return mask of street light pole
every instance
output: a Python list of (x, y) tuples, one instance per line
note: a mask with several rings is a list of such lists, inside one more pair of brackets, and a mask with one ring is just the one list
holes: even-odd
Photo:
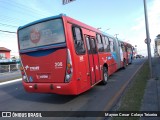
[(143, 0), (144, 4), (144, 9), (145, 19), (146, 33), (146, 38), (147, 36), (146, 40), (148, 41), (146, 41), (148, 53), (148, 57), (150, 72), (150, 78), (152, 78), (152, 63), (151, 54), (150, 41), (151, 43), (150, 37), (148, 24), (148, 20), (147, 11), (146, 0)]
[(107, 29), (105, 30), (107, 31), (111, 29), (109, 28)]
[(118, 40), (118, 37), (116, 37), (120, 34), (116, 34), (114, 35)]
[(100, 27), (96, 29), (98, 29), (99, 30), (103, 28)]

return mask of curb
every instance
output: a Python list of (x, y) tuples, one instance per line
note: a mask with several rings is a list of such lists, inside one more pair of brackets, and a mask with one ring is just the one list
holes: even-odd
[(12, 83), (17, 82), (22, 80), (22, 78), (17, 79), (13, 80), (12, 80), (0, 83), (0, 87), (2, 85), (4, 85)]

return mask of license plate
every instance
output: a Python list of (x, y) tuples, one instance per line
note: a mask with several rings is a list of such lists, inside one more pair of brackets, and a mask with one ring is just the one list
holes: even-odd
[(50, 74), (48, 73), (39, 73), (41, 74), (37, 74), (37, 79), (50, 79)]

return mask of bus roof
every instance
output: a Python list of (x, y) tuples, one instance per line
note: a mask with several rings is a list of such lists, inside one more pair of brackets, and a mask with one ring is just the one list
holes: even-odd
[(98, 33), (102, 34), (102, 35), (110, 37), (115, 39), (115, 37), (107, 33), (97, 29), (87, 24), (75, 19), (68, 16), (66, 16), (67, 20), (68, 22), (69, 20), (69, 22), (82, 27), (95, 32)]
[(102, 34), (115, 39), (115, 37), (114, 36), (102, 31), (101, 32)]
[(44, 21), (53, 20), (51, 19), (61, 18), (62, 16), (66, 16), (66, 15), (62, 13), (63, 14), (61, 14), (54, 16), (49, 17), (40, 19), (41, 20), (37, 20), (33, 22), (27, 24), (23, 26), (21, 26), (17, 29), (19, 30), (32, 25), (43, 22)]
[(46, 21), (58, 18), (62, 18), (60, 17), (65, 16), (70, 19), (75, 20), (73, 21), (77, 21), (85, 26), (91, 27), (90, 28), (94, 31), (100, 33), (104, 35), (115, 39), (115, 37), (107, 33), (97, 29), (84, 23), (74, 19), (68, 16), (66, 16), (67, 15), (62, 13), (58, 15), (45, 18), (43, 18), (39, 20), (34, 21), (23, 26), (21, 26), (17, 29), (19, 30), (32, 25)]

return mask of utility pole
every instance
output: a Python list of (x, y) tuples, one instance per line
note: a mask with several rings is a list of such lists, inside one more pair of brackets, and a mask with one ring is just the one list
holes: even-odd
[(151, 52), (150, 43), (151, 41), (149, 32), (148, 21), (147, 11), (146, 0), (143, 0), (144, 4), (144, 9), (145, 19), (146, 33), (146, 38), (147, 36), (146, 41), (148, 53), (148, 59), (150, 71), (150, 78), (154, 77), (152, 75), (152, 65)]

